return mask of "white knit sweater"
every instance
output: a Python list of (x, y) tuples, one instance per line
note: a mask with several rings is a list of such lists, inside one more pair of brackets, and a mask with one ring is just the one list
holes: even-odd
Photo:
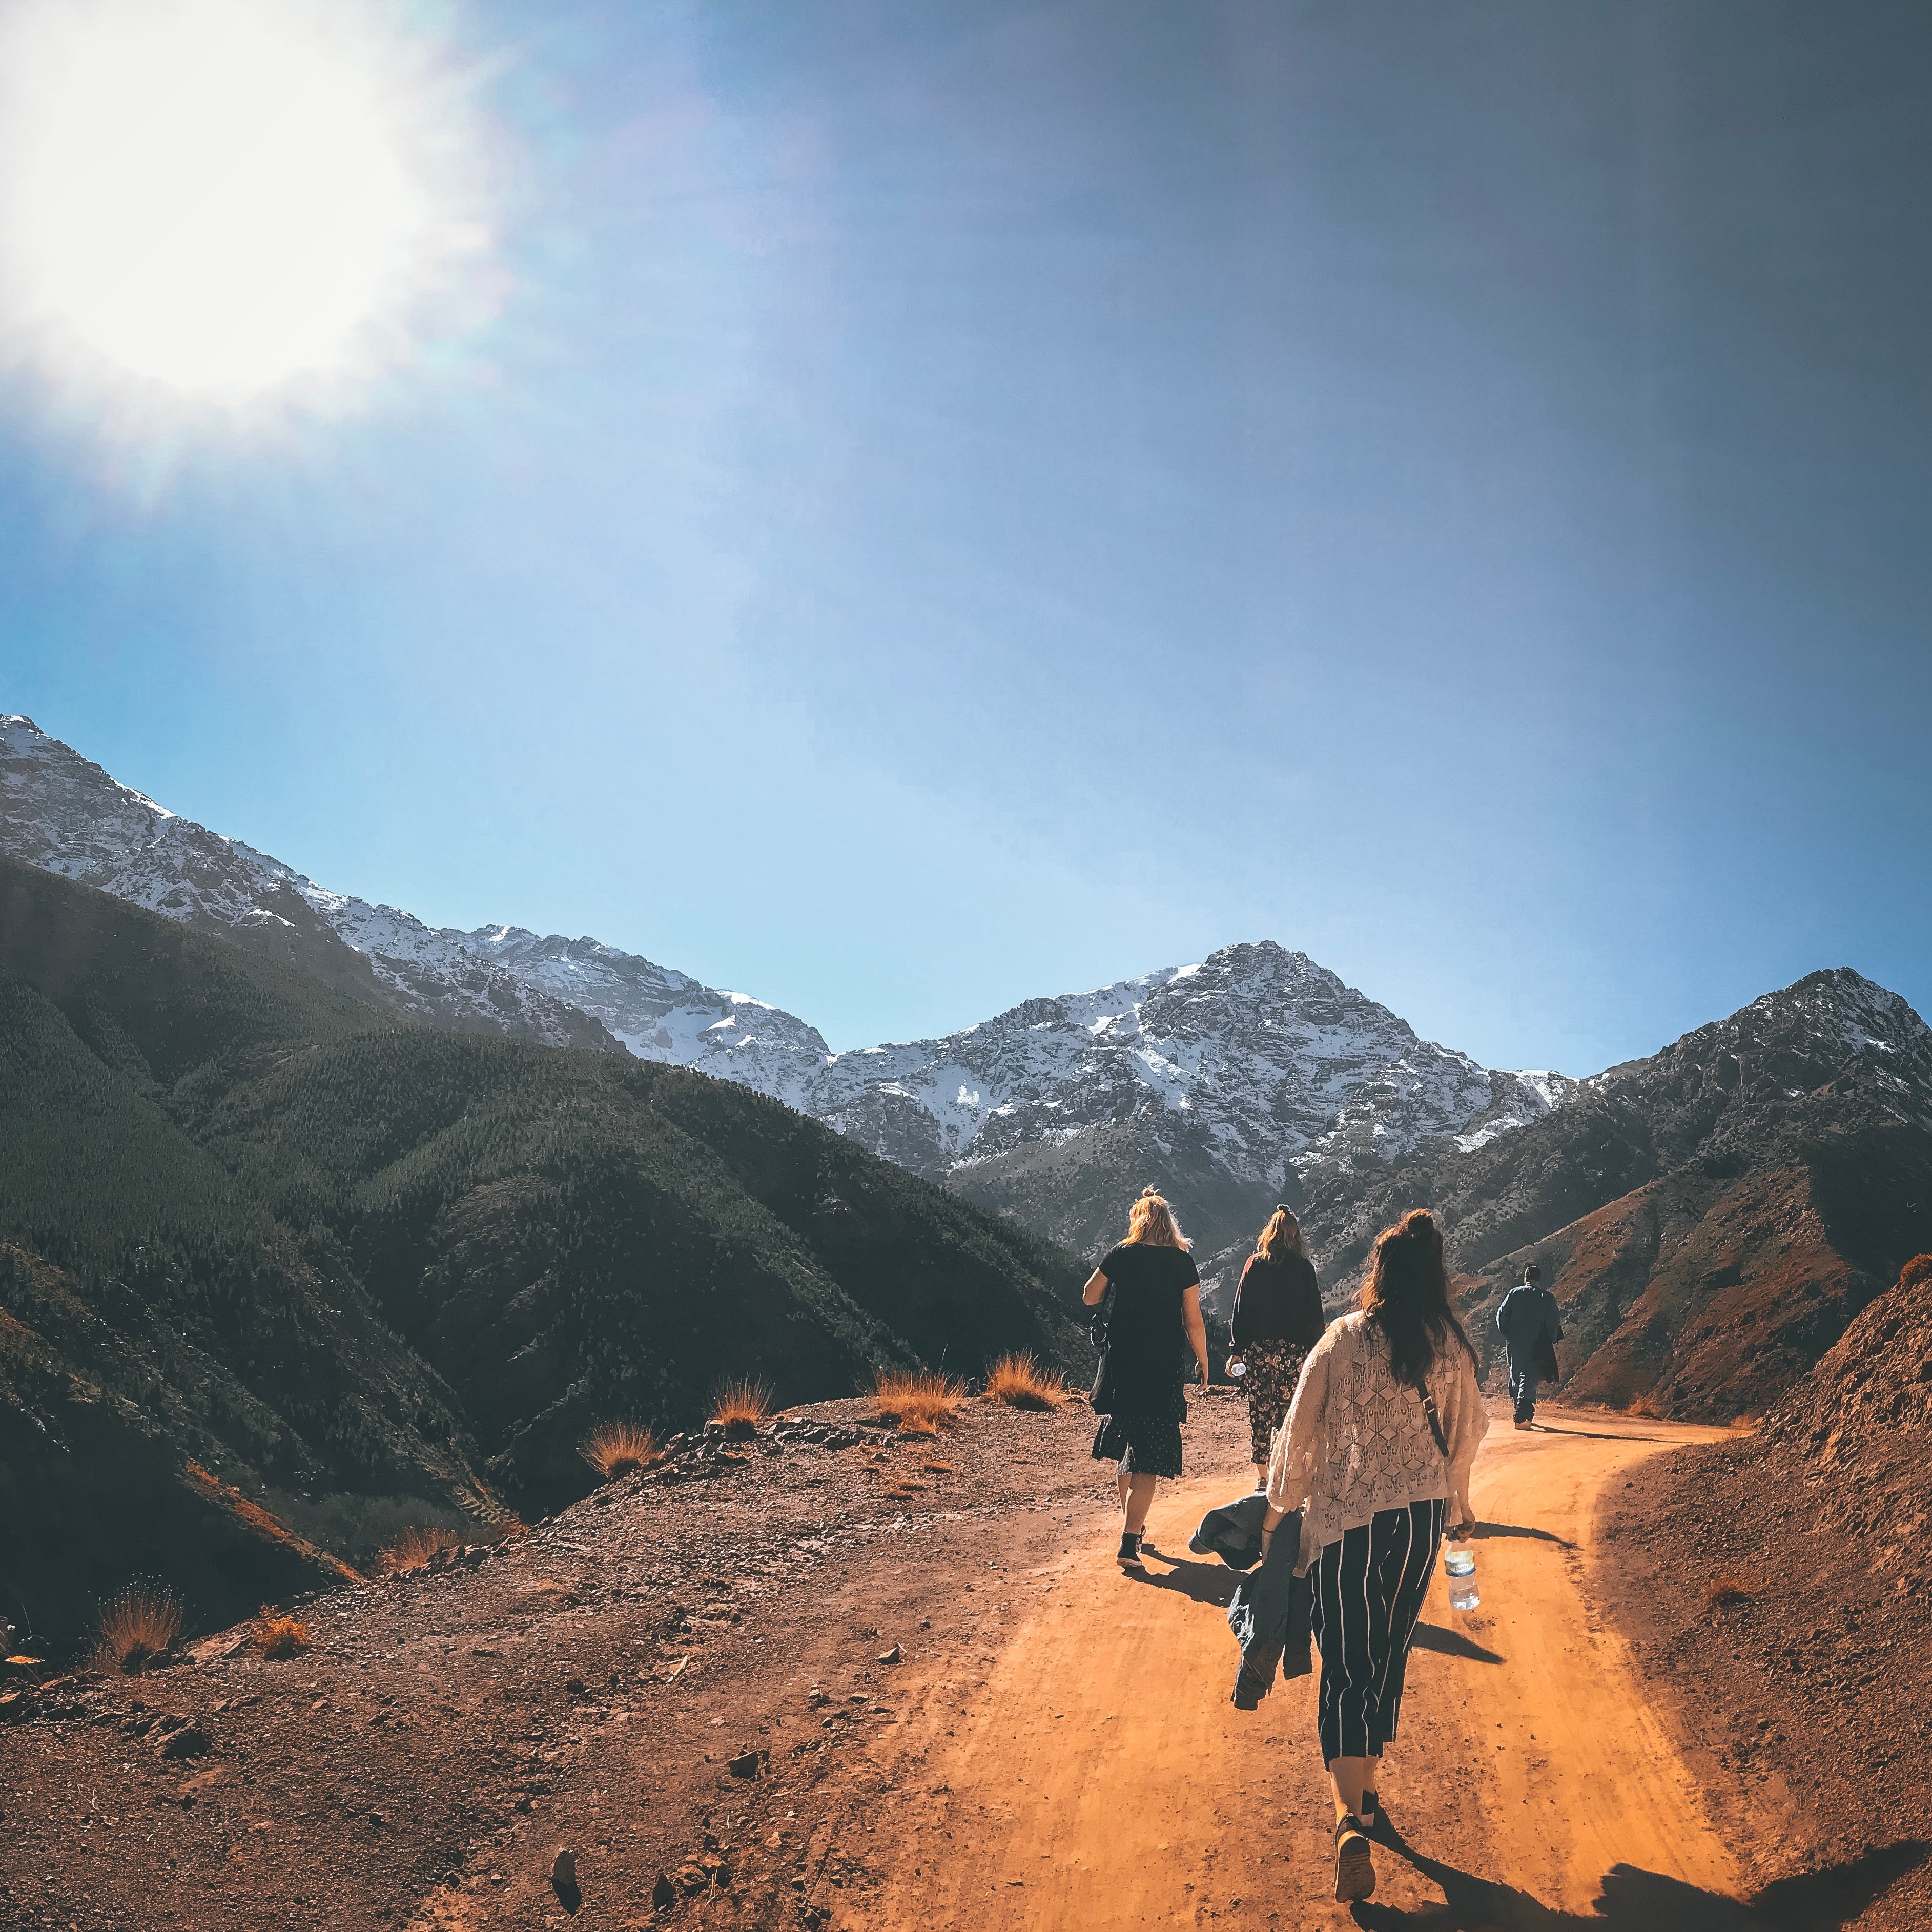
[(1448, 1445), (1448, 1467), (1430, 1430), (1420, 1393), (1395, 1380), (1385, 1337), (1360, 1311), (1334, 1322), (1312, 1351), (1301, 1372), (1290, 1413), (1274, 1438), (1266, 1487), (1269, 1504), (1276, 1511), (1304, 1511), (1297, 1574), (1305, 1573), (1324, 1546), (1382, 1511), (1434, 1497), (1450, 1499), (1449, 1522), (1472, 1520), (1467, 1502), (1471, 1466), (1490, 1424), (1472, 1361), (1453, 1342), (1433, 1366), (1427, 1381)]

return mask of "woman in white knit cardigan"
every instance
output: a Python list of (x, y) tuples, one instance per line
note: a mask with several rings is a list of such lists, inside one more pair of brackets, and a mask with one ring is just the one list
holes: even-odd
[(1378, 1236), (1357, 1310), (1332, 1324), (1305, 1363), (1287, 1420), (1275, 1438), (1269, 1468), (1263, 1550), (1288, 1512), (1303, 1512), (1297, 1575), (1314, 1570), (1314, 1629), (1322, 1656), (1318, 1721), (1324, 1760), (1333, 1780), (1336, 1810), (1336, 1900), (1366, 1899), (1376, 1884), (1369, 1836), (1378, 1822), (1377, 1784), (1383, 1752), (1396, 1736), (1407, 1655), (1442, 1538), (1473, 1526), (1467, 1499), (1471, 1466), (1489, 1424), (1478, 1388), (1476, 1354), (1451, 1306), (1441, 1234), (1430, 1214), (1418, 1210)]

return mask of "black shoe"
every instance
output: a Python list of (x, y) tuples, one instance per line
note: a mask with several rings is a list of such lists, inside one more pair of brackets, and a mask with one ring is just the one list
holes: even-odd
[(1138, 1533), (1124, 1532), (1120, 1540), (1118, 1559), (1122, 1564), (1132, 1564), (1139, 1563), (1141, 1537)]
[(1372, 1895), (1376, 1880), (1370, 1844), (1359, 1820), (1352, 1813), (1339, 1820), (1335, 1827), (1336, 1866), (1334, 1898), (1337, 1903), (1360, 1901)]

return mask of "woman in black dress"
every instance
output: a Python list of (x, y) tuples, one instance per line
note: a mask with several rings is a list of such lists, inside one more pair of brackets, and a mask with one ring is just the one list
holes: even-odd
[(1244, 1269), (1235, 1297), (1232, 1318), (1232, 1354), (1245, 1364), (1244, 1384), (1250, 1411), (1252, 1450), (1258, 1488), (1265, 1485), (1272, 1439), (1289, 1409), (1303, 1364), (1326, 1326), (1316, 1274), (1308, 1258), (1297, 1218), (1286, 1205), (1278, 1205)]
[(1090, 1453), (1096, 1460), (1115, 1460), (1124, 1523), (1118, 1559), (1125, 1564), (1138, 1562), (1142, 1533), (1159, 1478), (1182, 1474), (1181, 1425), (1186, 1414), (1183, 1344), (1191, 1344), (1202, 1387), (1210, 1378), (1206, 1334), (1199, 1306), (1198, 1272), (1168, 1204), (1150, 1186), (1133, 1204), (1126, 1240), (1109, 1252), (1085, 1284), (1084, 1300), (1094, 1306), (1112, 1288), (1106, 1342), (1093, 1395), (1093, 1406), (1105, 1418)]

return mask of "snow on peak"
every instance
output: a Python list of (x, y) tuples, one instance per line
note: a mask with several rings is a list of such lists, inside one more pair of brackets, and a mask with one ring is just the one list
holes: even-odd
[(1302, 953), (1264, 940), (1086, 991), (1036, 998), (945, 1036), (832, 1053), (818, 1030), (792, 1014), (742, 992), (722, 990), (589, 937), (570, 939), (508, 923), (436, 930), (404, 910), (328, 889), (238, 841), (224, 839), (130, 790), (22, 718), (0, 718), (0, 841), (11, 854), (170, 916), (265, 947), (435, 1024), (608, 1048), (708, 1072), (755, 1088), (850, 1134), (875, 1151), (935, 1179), (1105, 1128), (1144, 1122), (1169, 1154), (1180, 1140), (1238, 1187), (1282, 1188), (1292, 1172), (1394, 1157), (1435, 1136), (1475, 1145), (1560, 1105), (1576, 1084), (1554, 1072), (1495, 1072), (1456, 1051), (1419, 1040), (1406, 1023)]

